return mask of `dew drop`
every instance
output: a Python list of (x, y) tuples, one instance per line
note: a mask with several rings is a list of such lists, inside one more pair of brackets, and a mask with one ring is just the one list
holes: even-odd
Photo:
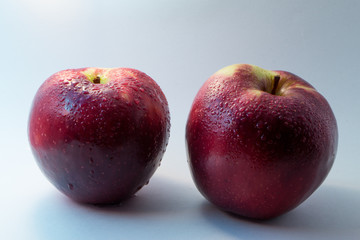
[(80, 83), (78, 82), (72, 82), (72, 86), (74, 86), (74, 87), (78, 85)]
[(260, 121), (256, 124), (256, 128), (261, 129), (263, 129), (264, 125), (265, 124), (261, 121)]
[(252, 117), (254, 115), (253, 112), (247, 112), (246, 115), (248, 117)]

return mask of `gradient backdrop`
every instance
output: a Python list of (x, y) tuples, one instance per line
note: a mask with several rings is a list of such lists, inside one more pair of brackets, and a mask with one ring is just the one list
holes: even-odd
[[(0, 214), (0, 239), (245, 239), (358, 239), (360, 232), (360, 131), (359, 127), (360, 111), (359, 91), (360, 87), (360, 1), (353, 0), (333, 1), (307, 0), (208, 1), (182, 0), (125, 1), (67, 0), (0, 0), (0, 102), (1, 106), (0, 129)], [(302, 205), (289, 213), (270, 221), (260, 222), (244, 220), (221, 212), (205, 201), (196, 189), (189, 173), (186, 156), (184, 134), (187, 117), (193, 98), (204, 81), (218, 69), (234, 63), (250, 63), (269, 69), (287, 70), (301, 76), (317, 88), (328, 100), (338, 120), (340, 138), (337, 157), (332, 170), (323, 185)], [(148, 185), (138, 193), (137, 197), (117, 208), (98, 208), (79, 205), (62, 196), (44, 177), (36, 165), (30, 150), (27, 137), (27, 121), (32, 99), (41, 83), (52, 74), (60, 70), (87, 66), (102, 67), (129, 67), (138, 69), (150, 75), (162, 88), (169, 101), (172, 123), (170, 142), (161, 166)]]

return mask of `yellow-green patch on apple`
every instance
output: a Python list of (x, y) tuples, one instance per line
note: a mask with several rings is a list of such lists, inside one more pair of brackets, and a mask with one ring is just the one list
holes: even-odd
[(112, 69), (110, 68), (88, 68), (85, 70), (81, 72), (86, 76), (89, 81), (95, 84), (106, 84), (109, 80), (107, 76), (107, 73)]

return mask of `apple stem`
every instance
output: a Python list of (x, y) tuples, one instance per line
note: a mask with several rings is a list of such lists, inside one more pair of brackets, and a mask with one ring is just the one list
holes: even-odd
[(98, 76), (96, 76), (93, 81), (94, 84), (99, 84), (100, 82), (100, 77)]
[(280, 80), (280, 75), (276, 75), (275, 77), (274, 75), (274, 84), (272, 89), (271, 94), (275, 95), (276, 94), (276, 90), (278, 86), (278, 84)]

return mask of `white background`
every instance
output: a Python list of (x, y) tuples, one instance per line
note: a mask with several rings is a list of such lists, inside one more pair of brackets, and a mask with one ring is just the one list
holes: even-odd
[[(359, 135), (360, 103), (359, 99), (360, 75), (360, 1), (315, 1), (276, 0), (270, 1), (229, 1), (161, 0), (147, 1), (45, 0), (1, 0), (0, 5), (0, 102), (1, 106), (0, 129), (0, 239), (247, 239), (358, 239), (360, 232), (360, 146)], [(302, 77), (316, 87), (328, 100), (337, 118), (339, 129), (339, 144), (337, 157), (333, 168), (325, 182), (309, 199), (296, 209), (278, 218), (267, 221), (251, 221), (229, 215), (220, 211), (204, 199), (195, 188), (188, 169), (184, 137), (186, 120), (193, 98), (204, 81), (218, 69), (234, 63), (251, 63), (267, 69), (290, 71)], [(27, 122), (32, 99), (41, 83), (52, 74), (60, 70), (87, 66), (100, 67), (129, 67), (138, 69), (150, 75), (160, 85), (168, 99), (172, 118), (170, 143), (161, 165), (147, 186), (140, 191), (137, 196), (118, 207), (100, 208), (76, 204), (59, 193), (44, 177), (36, 165), (30, 150), (27, 137)]]

